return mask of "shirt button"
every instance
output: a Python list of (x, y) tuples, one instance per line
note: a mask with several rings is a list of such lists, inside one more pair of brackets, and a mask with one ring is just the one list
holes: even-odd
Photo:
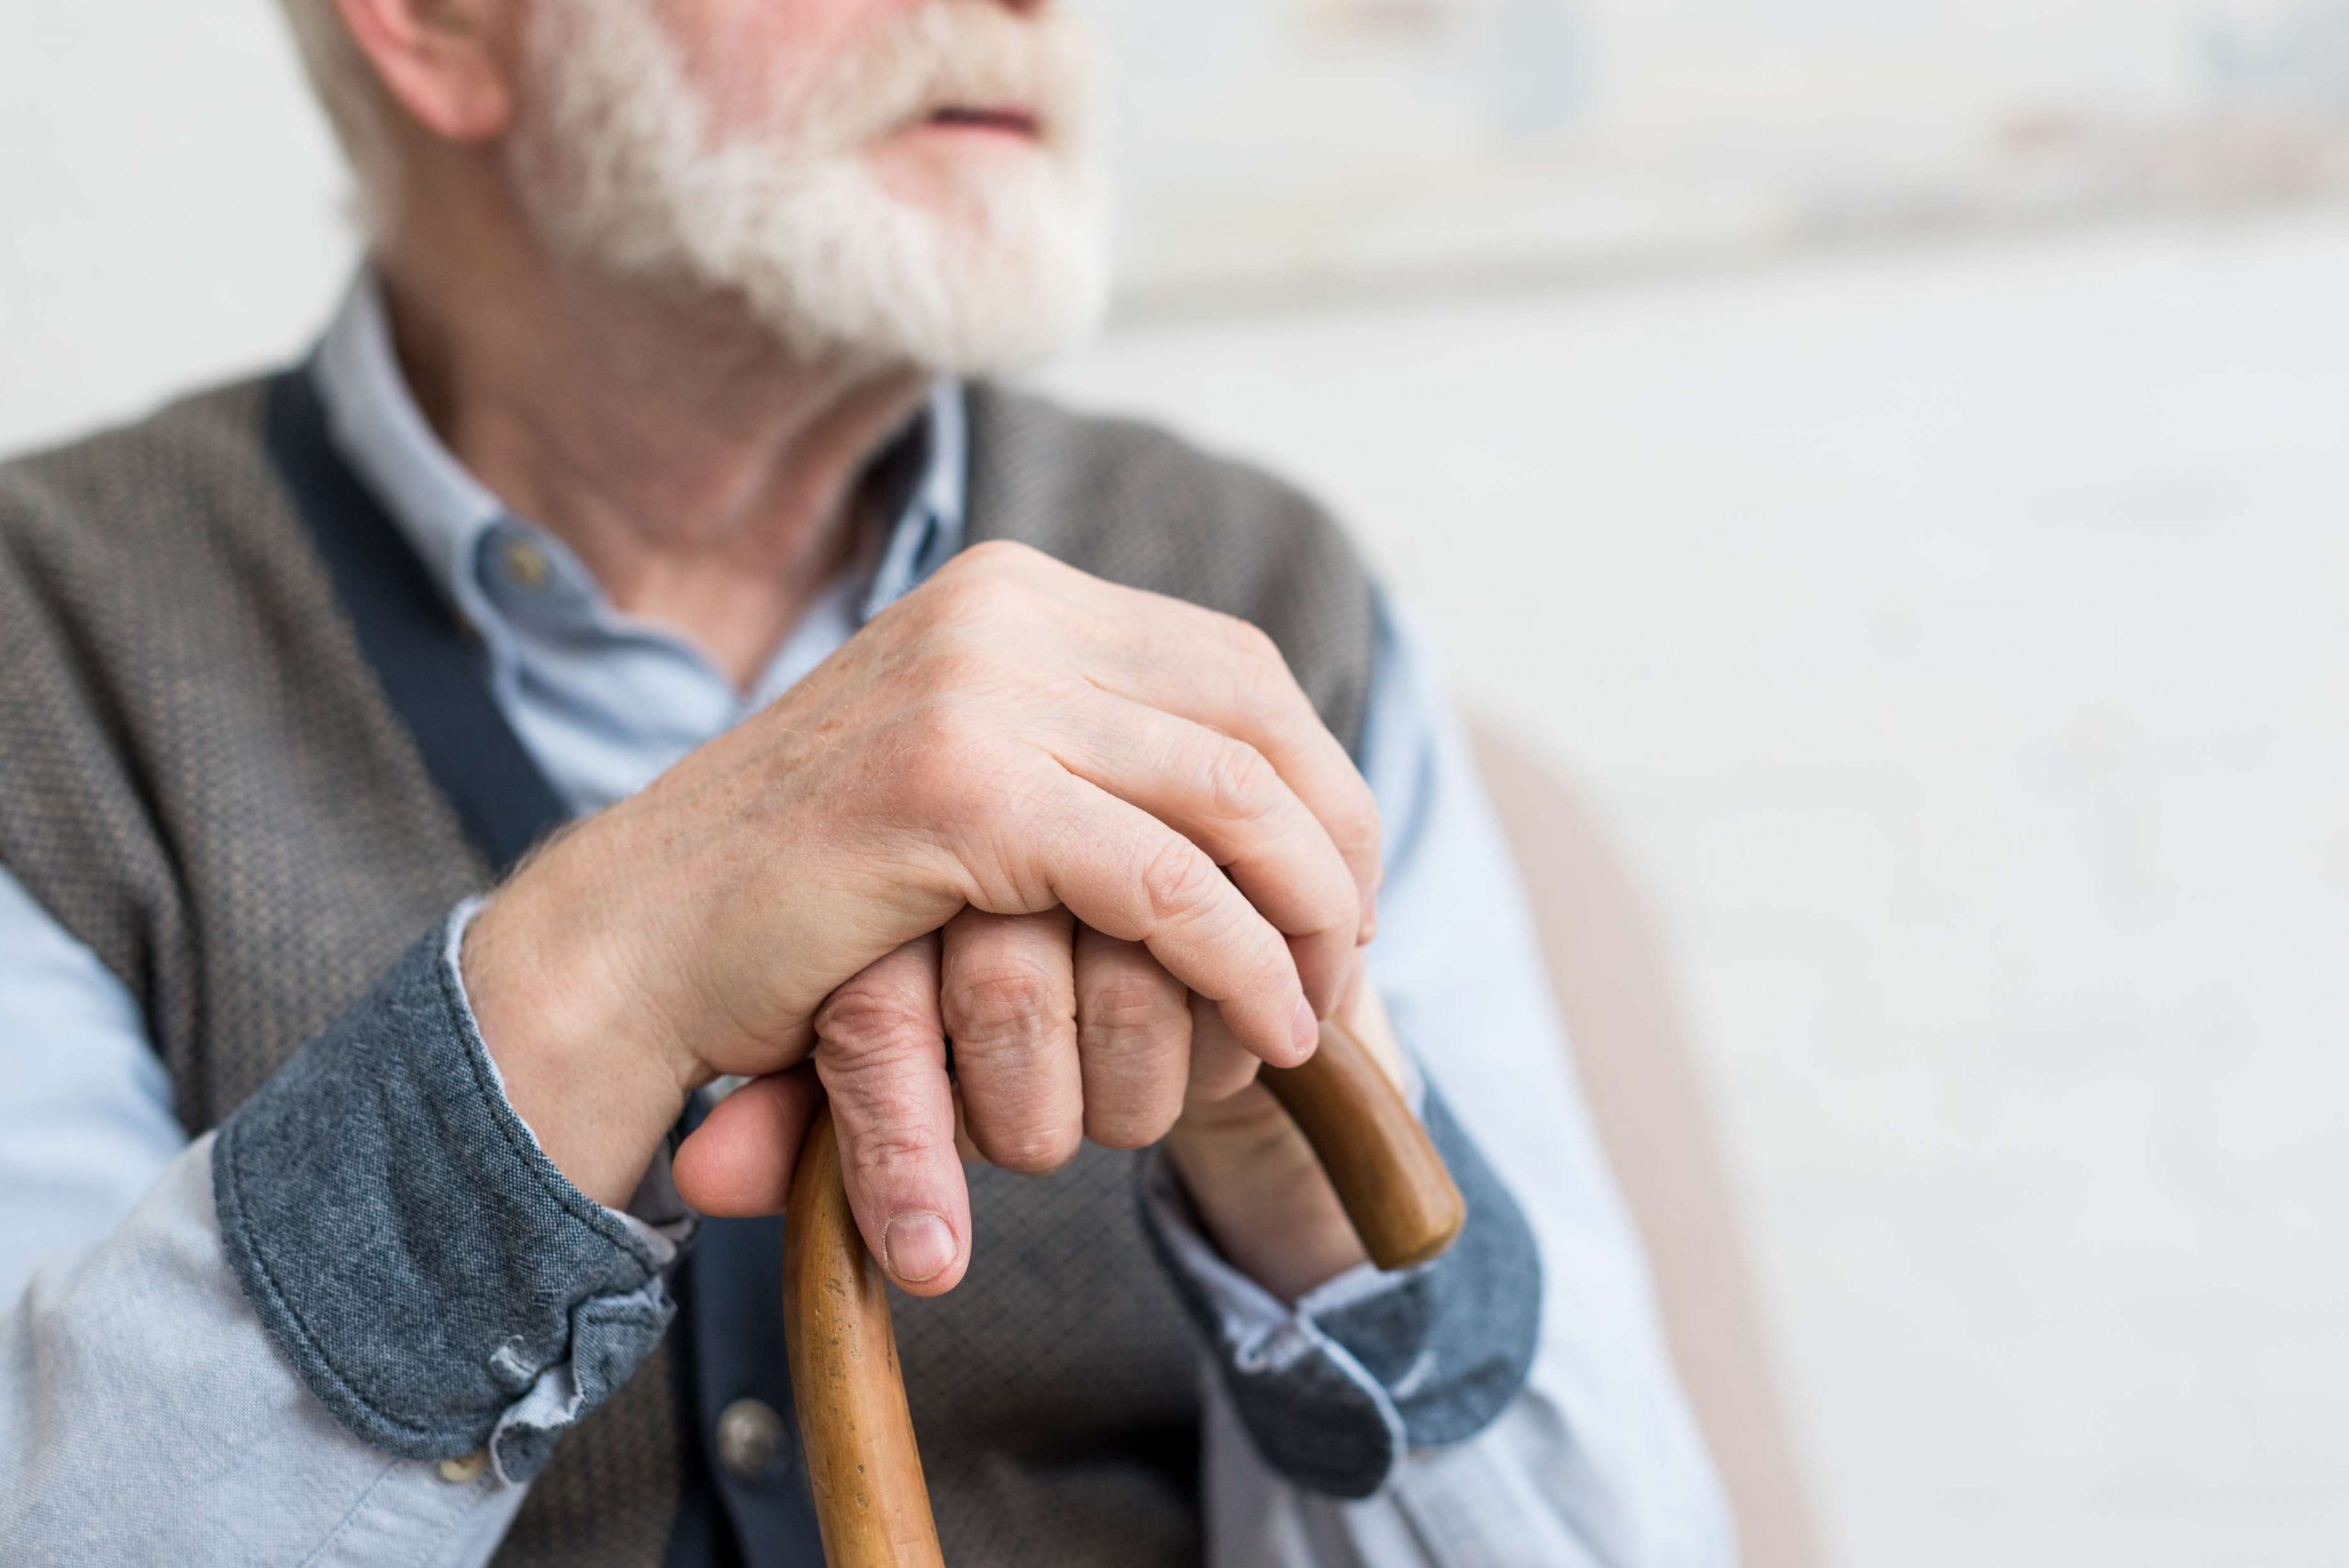
[(437, 1469), (441, 1479), (451, 1484), (466, 1484), (477, 1479), (486, 1468), (488, 1455), (485, 1448), (459, 1458), (444, 1460), (439, 1462)]
[(525, 591), (535, 591), (546, 585), (551, 573), (551, 566), (545, 550), (534, 541), (523, 537), (507, 537), (501, 545), (500, 557), (504, 572), (510, 582)]
[(774, 1407), (760, 1399), (745, 1397), (727, 1404), (718, 1417), (716, 1430), (716, 1450), (721, 1464), (739, 1481), (752, 1482), (766, 1479), (786, 1438), (783, 1420)]

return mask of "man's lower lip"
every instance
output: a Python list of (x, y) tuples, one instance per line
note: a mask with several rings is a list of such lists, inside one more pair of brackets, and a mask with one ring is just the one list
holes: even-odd
[(921, 123), (925, 128), (961, 131), (971, 131), (1035, 139), (1041, 128), (1031, 117), (1008, 114), (960, 113), (950, 112), (931, 116)]

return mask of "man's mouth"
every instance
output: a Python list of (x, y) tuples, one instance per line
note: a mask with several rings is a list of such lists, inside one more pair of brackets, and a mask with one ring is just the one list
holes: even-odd
[(1003, 106), (950, 106), (939, 108), (927, 117), (924, 124), (940, 128), (977, 131), (1021, 137), (1034, 140), (1041, 133), (1041, 121), (1036, 114), (1025, 108)]

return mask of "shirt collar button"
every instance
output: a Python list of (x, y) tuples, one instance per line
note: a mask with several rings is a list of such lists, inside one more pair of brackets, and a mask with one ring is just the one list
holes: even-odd
[(526, 537), (515, 535), (503, 539), (499, 550), (499, 562), (507, 580), (523, 591), (535, 592), (544, 587), (551, 578), (552, 567), (545, 549)]

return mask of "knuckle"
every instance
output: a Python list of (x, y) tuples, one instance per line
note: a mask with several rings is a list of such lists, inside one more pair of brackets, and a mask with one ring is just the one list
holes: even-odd
[(1248, 989), (1249, 995), (1275, 996), (1287, 993), (1295, 993), (1300, 984), (1296, 961), (1286, 943), (1274, 941), (1264, 944), (1252, 965), (1253, 973)]
[(1170, 833), (1146, 858), (1138, 879), (1154, 929), (1192, 917), (1209, 898), (1216, 871), (1211, 862), (1187, 840)]
[(1066, 1029), (1072, 1021), (1070, 1005), (1042, 962), (1010, 956), (1000, 956), (960, 968), (943, 995), (947, 1023), (960, 1048), (1040, 1040)]
[(1015, 540), (997, 539), (979, 541), (966, 547), (954, 557), (954, 562), (964, 575), (996, 575), (1020, 573), (1030, 569), (1047, 558), (1033, 547)]
[(1277, 670), (1282, 677), (1287, 677), (1287, 666), (1275, 640), (1259, 625), (1236, 616), (1223, 615), (1219, 617), (1219, 629), (1232, 651), (1249, 664), (1269, 670)]
[(1338, 808), (1331, 828), (1332, 836), (1341, 852), (1351, 859), (1361, 858), (1376, 867), (1383, 848), (1383, 820), (1366, 786), (1359, 790), (1350, 790), (1343, 804)]
[(1255, 821), (1269, 814), (1275, 803), (1275, 776), (1269, 762), (1252, 747), (1240, 740), (1225, 739), (1216, 743), (1206, 761), (1205, 780), (1210, 811), (1227, 820)]
[(1000, 539), (972, 544), (952, 559), (927, 585), (928, 606), (933, 623), (952, 628), (995, 622), (1003, 613), (1030, 601), (1041, 565), (1050, 559), (1029, 545)]
[(928, 1054), (937, 1026), (918, 999), (878, 986), (853, 981), (832, 993), (818, 1012), (815, 1026), (818, 1037), (830, 1046), (838, 1057), (852, 1062), (890, 1061)]
[(1141, 1148), (1163, 1138), (1180, 1109), (1192, 1030), (1188, 996), (1162, 975), (1133, 973), (1106, 981), (1094, 990), (1080, 1023), (1080, 1045), (1086, 1073), (1086, 1135), (1106, 1148)]
[(1271, 635), (1252, 622), (1229, 616), (1222, 617), (1224, 640), (1234, 655), (1241, 682), (1241, 694), (1250, 706), (1260, 710), (1274, 710), (1295, 703), (1302, 694), (1282, 651)]
[(930, 639), (953, 644), (963, 632), (992, 623), (1005, 604), (1018, 592), (1005, 573), (981, 565), (966, 565), (940, 574), (924, 590), (925, 630)]
[(1130, 972), (1099, 983), (1090, 991), (1081, 1020), (1084, 1044), (1120, 1051), (1160, 1045), (1187, 1037), (1189, 1016), (1186, 999), (1169, 982), (1141, 973)]
[[(875, 1118), (860, 1135), (843, 1142), (845, 1168), (860, 1175), (875, 1175), (925, 1163), (943, 1151), (951, 1153), (951, 1140), (942, 1138), (918, 1117), (887, 1114), (893, 1107), (885, 1105), (875, 1107)], [(902, 1114), (911, 1107), (900, 1106), (894, 1108)]]

